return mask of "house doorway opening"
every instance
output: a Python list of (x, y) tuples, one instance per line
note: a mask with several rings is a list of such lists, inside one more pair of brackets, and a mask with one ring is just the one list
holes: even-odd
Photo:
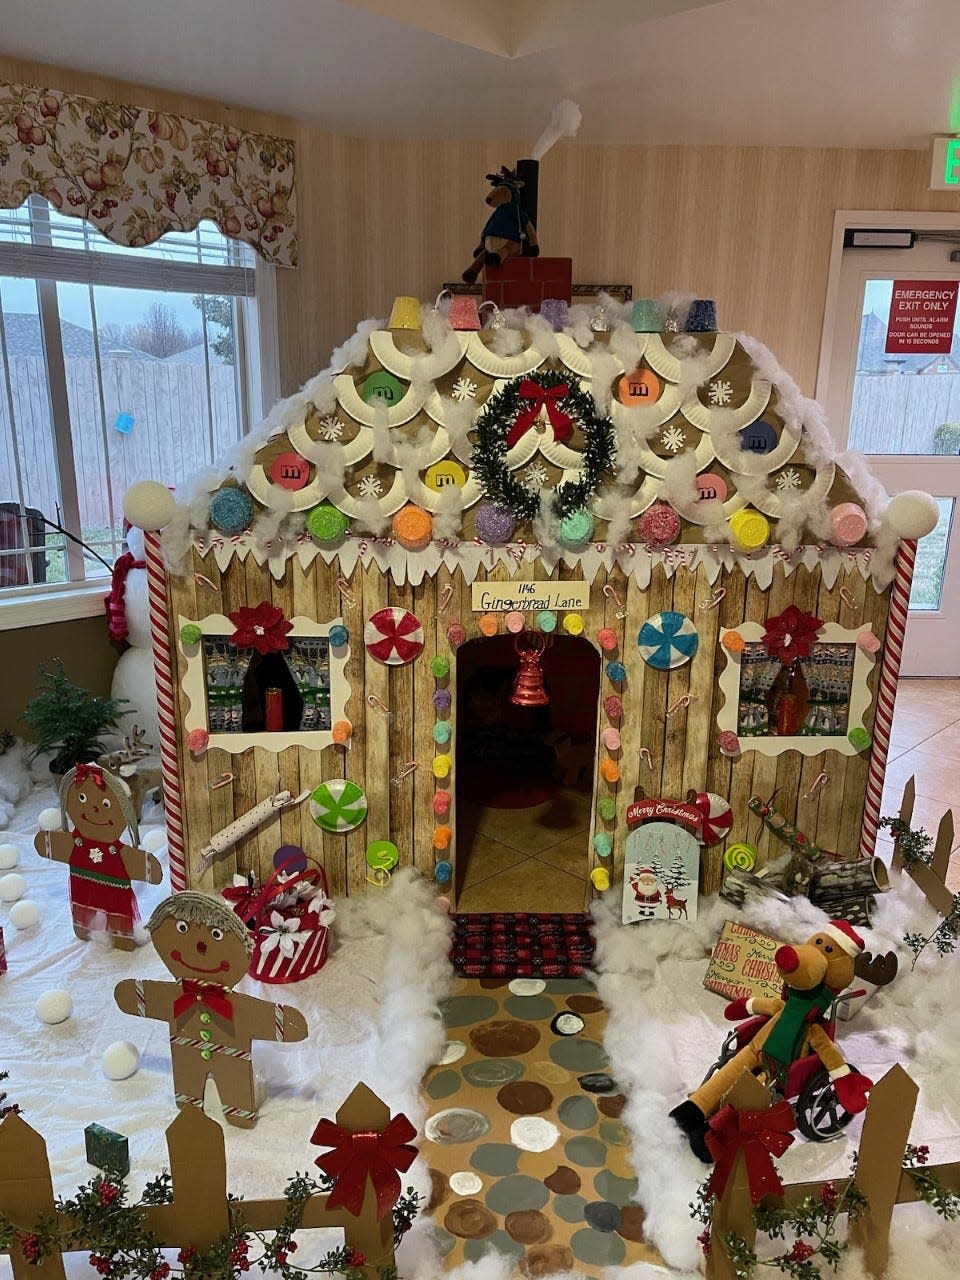
[(601, 665), (599, 652), (583, 637), (551, 637), (540, 662), (548, 702), (542, 706), (519, 706), (510, 701), (519, 667), (516, 636), (504, 635), (467, 641), (457, 652), (456, 861), (457, 910), (462, 913), (505, 912), (581, 912), (588, 894), (589, 839), (595, 778)]

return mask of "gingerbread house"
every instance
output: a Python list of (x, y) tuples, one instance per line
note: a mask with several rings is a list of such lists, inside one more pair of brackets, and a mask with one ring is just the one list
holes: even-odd
[(770, 834), (751, 814), (750, 799), (775, 795), (777, 810), (816, 843), (851, 858), (870, 854), (875, 839), (916, 537), (928, 527), (924, 495), (889, 498), (861, 466), (837, 460), (821, 414), (757, 341), (714, 330), (712, 304), (601, 301), (539, 315), (493, 309), (482, 328), (474, 301), (457, 297), (436, 307), (401, 299), (389, 323), (365, 321), (321, 374), (280, 405), (219, 469), (179, 495), (174, 520), (147, 537), (173, 885), (215, 890), (239, 871), (267, 878), (278, 846), (295, 844), (324, 865), (332, 894), (357, 894), (408, 863), (456, 897), (463, 801), (475, 803), (488, 784), (536, 788), (547, 766), (576, 777), (590, 793), (592, 821), (581, 842), (587, 892), (621, 884), (632, 832), (663, 802), (699, 805), (700, 892), (719, 888), (728, 846), (748, 842), (766, 859)]

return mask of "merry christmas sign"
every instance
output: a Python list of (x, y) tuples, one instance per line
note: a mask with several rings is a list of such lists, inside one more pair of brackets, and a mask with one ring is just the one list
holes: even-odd
[(700, 857), (699, 833), (703, 816), (695, 806), (674, 800), (640, 797), (628, 806), (627, 815), (628, 834), (625, 849), (622, 919), (625, 924), (657, 919), (672, 921), (692, 920), (696, 918)]

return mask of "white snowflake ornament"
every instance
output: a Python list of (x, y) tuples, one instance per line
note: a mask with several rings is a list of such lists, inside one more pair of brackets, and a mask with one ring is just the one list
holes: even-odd
[(341, 437), (343, 430), (343, 425), (335, 414), (330, 414), (321, 419), (319, 430), (320, 437), (325, 441), (329, 442), (333, 442), (337, 440)]
[(732, 398), (733, 390), (731, 383), (725, 380), (720, 379), (716, 379), (710, 382), (708, 395), (711, 405), (718, 406), (724, 406), (728, 404)]
[(800, 489), (802, 482), (800, 474), (794, 468), (787, 468), (780, 472), (776, 477), (775, 481), (778, 491), (782, 493), (789, 493)]
[(684, 431), (679, 427), (675, 426), (666, 429), (662, 434), (660, 440), (661, 446), (668, 451), (675, 454), (679, 452), (686, 444), (686, 436)]
[(465, 377), (460, 377), (455, 381), (452, 391), (452, 397), (460, 403), (475, 397), (478, 389), (478, 384)]
[(365, 498), (382, 496), (382, 483), (376, 476), (369, 474), (361, 479), (358, 485), (358, 490), (361, 496)]
[(534, 490), (542, 488), (546, 483), (548, 479), (548, 474), (545, 468), (540, 463), (535, 463), (528, 467), (523, 476), (524, 485), (529, 489)]

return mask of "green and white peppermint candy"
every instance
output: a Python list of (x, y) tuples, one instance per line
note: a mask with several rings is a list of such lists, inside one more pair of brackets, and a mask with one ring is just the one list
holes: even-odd
[(332, 779), (317, 786), (310, 796), (309, 805), (312, 820), (323, 830), (331, 832), (346, 832), (355, 828), (365, 821), (368, 810), (368, 802), (364, 792), (355, 782), (344, 779)]

